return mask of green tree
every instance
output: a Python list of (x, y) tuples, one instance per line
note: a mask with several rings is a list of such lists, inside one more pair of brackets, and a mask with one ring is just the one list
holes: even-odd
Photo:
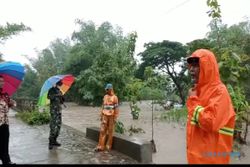
[[(0, 44), (3, 44), (5, 40), (9, 39), (10, 38), (14, 35), (18, 35), (20, 32), (27, 31), (31, 31), (31, 28), (28, 27), (23, 24), (24, 23), (18, 24), (11, 24), (7, 22), (5, 26), (0, 25)], [(2, 57), (2, 53), (0, 51), (0, 62), (4, 61)]]
[[(152, 66), (153, 68), (158, 70), (169, 76), (173, 83), (181, 100), (180, 100), (183, 105), (185, 102), (185, 88), (187, 83), (183, 82), (178, 82), (185, 79), (185, 69), (183, 70), (185, 67), (183, 63), (185, 58), (187, 54), (187, 50), (186, 49), (181, 43), (164, 40), (164, 41), (156, 43), (152, 43), (152, 42), (145, 44), (146, 50), (143, 52), (139, 54), (142, 58), (145, 67), (148, 66)], [(180, 70), (175, 70), (178, 68)]]
[[(211, 9), (209, 15), (212, 19), (210, 24), (211, 30), (208, 34), (208, 39), (216, 44), (213, 49), (217, 56), (219, 62), (220, 72), (222, 80), (226, 83), (231, 96), (236, 114), (236, 120), (235, 135), (236, 139), (241, 142), (246, 143), (247, 129), (243, 129), (243, 123), (245, 122), (248, 128), (248, 119), (243, 119), (248, 117), (249, 113), (249, 105), (245, 95), (244, 86), (249, 88), (248, 83), (249, 79), (247, 79), (250, 73), (249, 62), (249, 56), (248, 52), (249, 44), (246, 42), (249, 41), (250, 29), (249, 22), (242, 22), (237, 25), (233, 25), (228, 28), (227, 25), (222, 24), (221, 16), (221, 12), (217, 0), (207, 0), (207, 4)], [(241, 135), (244, 130), (245, 136), (243, 140)]]
[(130, 108), (133, 119), (137, 119), (139, 118), (139, 114), (141, 110), (138, 106), (137, 103), (141, 98), (140, 94), (144, 85), (144, 84), (140, 79), (134, 78), (133, 78), (130, 83), (129, 82), (126, 86), (125, 99), (130, 102), (129, 103)]
[(2, 53), (0, 53), (0, 62), (4, 61), (2, 57)]
[(33, 71), (29, 65), (26, 65), (25, 68), (26, 74), (25, 72), (24, 80), (21, 84), (20, 87), (14, 95), (15, 98), (22, 98), (37, 99), (37, 96), (38, 98), (40, 92), (40, 88), (37, 84), (37, 74), (34, 70)]
[(50, 77), (54, 75), (61, 74), (64, 72), (66, 59), (69, 54), (71, 47), (70, 42), (67, 38), (66, 40), (56, 39), (55, 41), (51, 42), (49, 46), (38, 53), (38, 58), (31, 58), (27, 56), (26, 57), (28, 58), (32, 65), (36, 73), (37, 77), (37, 83), (36, 85), (41, 88), (44, 82)]
[[(121, 28), (114, 28), (109, 22), (105, 22), (98, 28), (93, 28), (92, 33), (97, 35), (91, 35), (87, 33), (87, 38), (83, 34), (80, 39), (84, 41), (83, 45), (88, 44), (88, 49), (85, 50), (85, 53), (91, 50), (92, 59), (92, 64), (90, 68), (81, 70), (80, 74), (76, 82), (76, 88), (78, 92), (77, 101), (82, 103), (89, 104), (97, 105), (101, 104), (104, 93), (104, 85), (107, 83), (113, 83), (114, 88), (120, 100), (124, 99), (125, 90), (126, 84), (128, 84), (132, 78), (134, 74), (135, 68), (135, 61), (133, 57), (134, 49), (137, 36), (136, 32), (133, 32), (128, 35), (124, 37), (122, 34)], [(90, 39), (86, 41), (85, 39)]]
[(203, 48), (204, 49), (208, 49), (210, 50), (214, 48), (215, 47), (215, 43), (214, 43), (208, 39), (204, 38), (205, 39), (197, 39), (190, 42), (185, 45), (187, 45), (187, 49), (188, 55), (192, 54), (195, 50)]
[(10, 36), (17, 35), (21, 32), (26, 31), (31, 31), (31, 28), (28, 27), (23, 24), (24, 23), (18, 24), (11, 24), (7, 22), (6, 25), (7, 26), (4, 26), (0, 25), (0, 44), (3, 43), (4, 43), (4, 41), (10, 38), (12, 37)]
[(166, 99), (167, 90), (165, 86), (169, 84), (169, 82), (168, 78), (163, 75), (157, 74), (153, 69), (151, 66), (149, 66), (145, 68), (144, 75), (145, 79), (144, 83), (144, 87), (142, 88), (140, 93), (142, 98), (146, 100), (158, 101), (159, 102), (164, 99)]

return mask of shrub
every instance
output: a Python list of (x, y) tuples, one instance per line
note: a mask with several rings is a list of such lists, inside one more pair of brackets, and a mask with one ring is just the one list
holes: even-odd
[(39, 125), (48, 124), (50, 121), (50, 115), (49, 111), (45, 111), (41, 112), (34, 110), (36, 111), (27, 112), (29, 111), (19, 112), (15, 115), (23, 121), (30, 125)]
[(123, 123), (119, 121), (116, 121), (115, 126), (115, 132), (122, 134), (125, 132), (125, 128)]

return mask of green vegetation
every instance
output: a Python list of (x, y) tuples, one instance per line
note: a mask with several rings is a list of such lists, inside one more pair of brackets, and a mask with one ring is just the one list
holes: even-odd
[(181, 123), (185, 122), (186, 124), (187, 115), (187, 111), (186, 107), (184, 107), (180, 109), (173, 109), (166, 111), (163, 112), (160, 117), (160, 120), (170, 122), (174, 122)]
[[(175, 41), (164, 40), (162, 41), (145, 43), (145, 50), (137, 55), (141, 58), (141, 63), (138, 63), (135, 58), (135, 46), (137, 38), (137, 32), (131, 32), (127, 34), (123, 34), (122, 28), (118, 26), (114, 26), (108, 22), (104, 22), (98, 26), (93, 21), (87, 21), (77, 20), (76, 23), (79, 29), (73, 32), (70, 38), (64, 39), (56, 39), (50, 43), (48, 47), (38, 52), (38, 58), (33, 58), (27, 57), (30, 61), (31, 65), (26, 65), (26, 74), (23, 82), (20, 88), (14, 96), (14, 98), (19, 98), (23, 97), (28, 98), (38, 99), (40, 90), (45, 80), (53, 75), (71, 73), (76, 77), (76, 81), (72, 86), (70, 91), (66, 95), (66, 100), (75, 102), (79, 104), (98, 106), (101, 104), (104, 93), (104, 85), (109, 82), (113, 83), (115, 92), (118, 97), (120, 102), (129, 100), (131, 112), (133, 119), (139, 119), (141, 110), (136, 103), (142, 100), (152, 100), (152, 108), (156, 102), (164, 105), (164, 101), (171, 101), (185, 104), (188, 90), (190, 86), (190, 77), (187, 72), (187, 67), (185, 59), (188, 55), (197, 49), (204, 48), (212, 50), (215, 54), (218, 61), (222, 81), (226, 84), (231, 96), (237, 116), (235, 134), (237, 139), (245, 143), (247, 130), (244, 126), (249, 125), (248, 117), (249, 113), (250, 91), (250, 25), (250, 21), (246, 20), (234, 25), (229, 26), (223, 23), (220, 7), (217, 0), (207, 0), (207, 5), (210, 9), (207, 14), (211, 19), (209, 25), (210, 29), (205, 38), (201, 39), (195, 39), (185, 44)], [(30, 31), (31, 29), (22, 24), (10, 24), (8, 22), (6, 26), (0, 26), (0, 42), (1, 44), (12, 36), (24, 31)], [(49, 114), (36, 111), (20, 113), (20, 117), (31, 124), (42, 124), (48, 121)], [(186, 122), (186, 109), (174, 109), (165, 112), (161, 115), (161, 119), (169, 121), (182, 122)], [(116, 130), (121, 133), (124, 133), (124, 125), (118, 121)], [(2, 59), (0, 53), (0, 61), (4, 61)], [(38, 118), (42, 120), (40, 123)]]
[(120, 121), (116, 121), (115, 126), (115, 132), (117, 133), (124, 134), (126, 130), (123, 123)]
[(34, 111), (28, 112), (22, 111), (24, 112), (18, 112), (16, 115), (17, 118), (19, 118), (26, 123), (30, 125), (39, 125), (48, 124), (50, 121), (50, 115), (49, 111), (42, 111), (44, 112)]

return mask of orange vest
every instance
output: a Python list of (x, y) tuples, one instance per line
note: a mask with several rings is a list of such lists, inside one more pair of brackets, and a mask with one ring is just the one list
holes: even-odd
[(192, 96), (188, 97), (187, 102), (188, 115), (187, 124), (186, 143), (187, 141), (187, 157), (188, 163), (193, 164), (228, 164), (230, 160), (230, 156), (233, 156), (232, 150), (234, 129), (235, 123), (235, 114), (229, 93), (228, 92), (225, 85), (221, 82), (219, 74), (219, 70), (217, 62), (215, 57), (213, 53), (208, 50), (204, 49), (199, 49), (192, 54), (191, 57), (198, 57), (200, 66), (199, 80), (196, 88), (197, 92), (197, 96)]
[(115, 114), (114, 111), (115, 108), (118, 107), (118, 99), (116, 95), (105, 95), (103, 99), (103, 108), (102, 113), (105, 115), (113, 115)]

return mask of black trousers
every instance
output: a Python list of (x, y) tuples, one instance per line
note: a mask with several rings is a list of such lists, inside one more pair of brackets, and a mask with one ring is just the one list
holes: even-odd
[(2, 160), (2, 164), (8, 164), (10, 162), (9, 149), (9, 125), (6, 124), (2, 124), (0, 127), (0, 159)]

